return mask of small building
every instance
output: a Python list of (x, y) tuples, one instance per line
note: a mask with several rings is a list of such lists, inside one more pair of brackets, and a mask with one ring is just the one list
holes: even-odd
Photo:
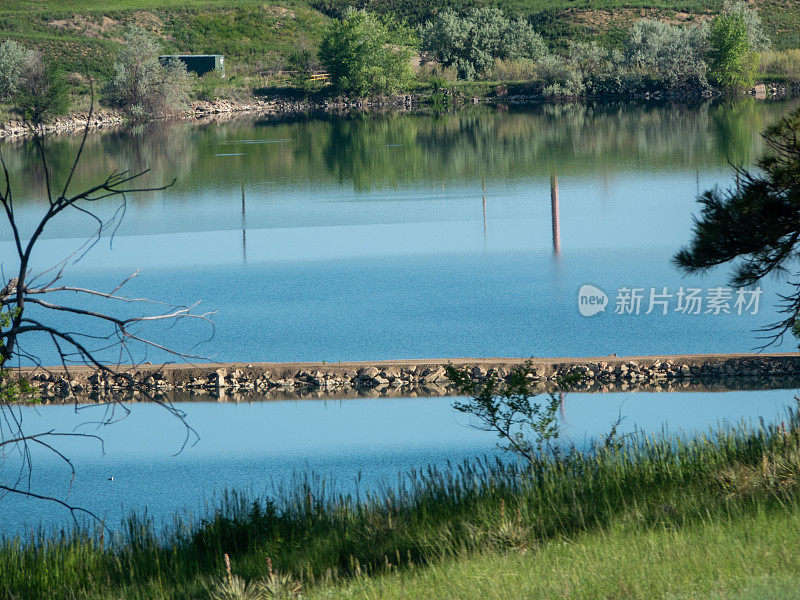
[(224, 55), (190, 55), (163, 55), (158, 58), (164, 64), (171, 59), (175, 59), (179, 60), (185, 64), (188, 72), (192, 72), (200, 76), (210, 72), (216, 71), (220, 76), (225, 77)]

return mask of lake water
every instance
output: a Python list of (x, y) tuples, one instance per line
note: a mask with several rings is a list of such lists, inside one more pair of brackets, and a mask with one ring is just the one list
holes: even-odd
[[(180, 403), (200, 439), (176, 455), (185, 438), (183, 425), (153, 404), (133, 405), (131, 416), (98, 432), (94, 426), (78, 427), (79, 432), (104, 434), (105, 455), (92, 440), (66, 440), (58, 446), (74, 460), (78, 473), (70, 489), (70, 472), (53, 457), (34, 452), (33, 491), (51, 493), (74, 504), (89, 508), (114, 528), (130, 510), (145, 511), (159, 523), (181, 510), (202, 516), (205, 503), (227, 489), (243, 490), (256, 495), (270, 495), (277, 486), (290, 484), (293, 476), (311, 472), (324, 476), (333, 489), (351, 493), (396, 484), (398, 474), (432, 465), (441, 467), (467, 459), (498, 454), (495, 435), (473, 429), (467, 416), (452, 410), (452, 398), (409, 398), (401, 399), (359, 399), (335, 401), (291, 401), (240, 403)], [(660, 393), (568, 394), (561, 414), (564, 442), (579, 445), (605, 434), (616, 417), (623, 415), (622, 433), (637, 429), (649, 432), (690, 433), (744, 421), (756, 423), (760, 417), (771, 423), (785, 419), (788, 408), (797, 406), (792, 389), (717, 393), (686, 392)], [(27, 531), (31, 526), (62, 527), (71, 523), (68, 512), (49, 503), (6, 496), (0, 514), (0, 532)], [(23, 409), (23, 417), (31, 430), (58, 429), (64, 431), (102, 416), (102, 406), (77, 412), (67, 405)], [(13, 474), (14, 462), (10, 458), (0, 466), (0, 480)]]
[[(704, 189), (733, 184), (728, 161), (751, 165), (764, 149), (758, 132), (798, 104), (743, 101), (736, 104), (575, 107), (541, 107), (507, 112), (480, 110), (440, 116), (408, 115), (302, 118), (287, 122), (242, 120), (224, 124), (166, 123), (124, 132), (91, 135), (73, 189), (89, 186), (114, 170), (151, 169), (142, 186), (177, 181), (168, 190), (130, 195), (120, 227), (65, 272), (64, 282), (108, 290), (139, 268), (128, 293), (183, 305), (201, 299), (206, 310), (216, 310), (214, 339), (205, 327), (185, 322), (153, 334), (172, 347), (226, 361), (327, 361), (498, 356), (583, 356), (748, 351), (760, 342), (752, 331), (775, 320), (776, 281), (765, 282), (758, 309), (728, 303), (729, 313), (702, 310), (696, 315), (676, 311), (680, 289), (698, 288), (707, 303), (711, 288), (727, 286), (725, 268), (702, 277), (683, 278), (671, 265), (671, 257), (689, 238), (696, 197)], [(258, 492), (312, 469), (352, 491), (359, 472), (363, 486), (395, 481), (399, 471), (495, 452), (495, 438), (471, 429), (444, 398), (184, 405), (201, 441), (174, 457), (184, 431), (153, 405), (136, 405), (131, 417), (105, 431), (106, 455), (93, 444), (65, 441), (64, 447), (80, 469), (67, 497), (115, 523), (129, 510), (146, 508), (158, 520), (181, 508), (196, 511), (212, 495), (230, 487)], [(720, 393), (570, 395), (565, 405), (566, 431), (574, 442), (602, 433), (619, 413), (627, 415), (626, 428), (701, 430), (722, 420), (780, 419), (794, 402), (791, 389)], [(28, 232), (43, 211), (42, 173), (30, 143), (3, 144), (2, 148), (16, 191), (18, 220)], [(92, 223), (76, 212), (64, 215), (45, 235), (35, 256), (36, 268), (47, 268), (81, 246)], [(10, 533), (38, 524), (59, 527), (70, 519), (52, 505), (5, 497), (0, 515), (0, 531)], [(89, 415), (74, 415), (69, 407), (22, 408), (27, 427), (69, 430)], [(38, 457), (32, 485), (40, 492), (67, 493), (68, 472), (48, 458)], [(610, 297), (607, 310), (587, 318), (578, 311), (578, 289), (592, 283)], [(55, 180), (63, 177), (78, 144), (73, 136), (49, 142)], [(614, 313), (623, 287), (642, 289), (640, 314)], [(23, 349), (52, 364), (57, 358), (47, 339), (23, 339)], [(0, 227), (0, 261), (6, 277), (15, 267), (8, 227)], [(560, 249), (554, 250), (551, 190), (558, 177)], [(57, 326), (102, 335), (102, 329), (88, 330), (61, 314)], [(108, 202), (96, 204), (97, 213), (110, 218), (120, 205)], [(0, 466), (0, 478), (8, 478), (14, 465), (10, 458)], [(137, 352), (135, 359), (164, 360), (163, 354)], [(651, 289), (662, 301), (649, 311)], [(779, 349), (794, 350), (795, 342), (785, 339)]]
[[(774, 321), (775, 283), (765, 282), (758, 314), (683, 314), (675, 311), (679, 288), (697, 287), (704, 291), (727, 284), (724, 267), (704, 277), (682, 278), (669, 259), (689, 238), (697, 191), (732, 184), (728, 161), (751, 165), (764, 149), (759, 133), (795, 103), (757, 103), (751, 100), (733, 104), (669, 106), (542, 107), (511, 112), (479, 111), (437, 117), (408, 115), (305, 118), (290, 122), (248, 121), (214, 125), (175, 123), (91, 136), (73, 189), (93, 183), (113, 170), (151, 168), (142, 184), (177, 183), (165, 191), (131, 195), (112, 245), (108, 238), (66, 271), (65, 280), (108, 290), (138, 268), (142, 273), (130, 284), (129, 294), (183, 304), (198, 301), (217, 314), (214, 340), (196, 347), (211, 331), (188, 324), (156, 335), (174, 347), (222, 361), (325, 361), (474, 356), (567, 356), (748, 351), (759, 343), (752, 330)], [(19, 220), (28, 231), (42, 211), (41, 173), (29, 143), (2, 147), (17, 189)], [(92, 223), (75, 211), (52, 225), (36, 256), (37, 266), (48, 266), (77, 248)], [(609, 295), (609, 309), (588, 319), (578, 313), (577, 292), (583, 284), (593, 284)], [(640, 314), (613, 314), (620, 287), (643, 289)], [(74, 137), (52, 142), (53, 169), (62, 175), (78, 143)], [(558, 175), (561, 250), (554, 254), (551, 221), (551, 175)], [(56, 359), (48, 339), (29, 339), (25, 348), (51, 363)], [(8, 227), (0, 229), (0, 255), (6, 272), (14, 268)], [(648, 315), (650, 291), (663, 292), (671, 294), (665, 316), (660, 304)], [(110, 217), (118, 203), (98, 204), (97, 211)]]

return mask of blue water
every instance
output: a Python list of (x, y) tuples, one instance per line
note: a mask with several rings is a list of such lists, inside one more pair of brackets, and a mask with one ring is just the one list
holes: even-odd
[[(750, 164), (764, 149), (758, 132), (793, 105), (749, 103), (695, 107), (568, 108), (434, 118), (417, 116), (314, 120), (289, 123), (246, 122), (193, 128), (184, 125), (92, 137), (75, 185), (82, 186), (114, 169), (152, 167), (147, 184), (178, 180), (168, 190), (131, 195), (115, 237), (106, 236), (89, 254), (67, 268), (62, 281), (109, 290), (138, 269), (142, 272), (126, 287), (128, 294), (182, 305), (202, 301), (197, 311), (214, 311), (215, 328), (186, 322), (173, 329), (150, 328), (156, 340), (181, 351), (222, 361), (331, 361), (474, 356), (560, 356), (748, 351), (761, 343), (753, 331), (776, 320), (777, 282), (765, 281), (758, 314), (676, 314), (674, 295), (667, 314), (614, 315), (615, 298), (621, 286), (644, 288), (644, 314), (651, 288), (676, 294), (681, 286), (707, 289), (726, 285), (728, 272), (723, 266), (704, 277), (683, 278), (670, 263), (675, 252), (689, 240), (697, 193), (732, 181), (728, 158)], [(46, 268), (80, 247), (91, 223), (75, 211), (54, 222), (35, 252), (35, 268)], [(23, 230), (30, 230), (42, 209), (34, 157), (29, 148), (14, 146), (4, 149), (16, 180), (23, 184), (16, 212)], [(577, 310), (577, 289), (591, 283), (609, 294), (609, 309), (589, 319)], [(552, 251), (550, 174), (559, 175), (561, 252)], [(49, 338), (22, 339), (23, 348), (50, 364), (58, 361)], [(60, 315), (41, 318), (73, 330), (97, 335), (108, 330)], [(15, 265), (9, 230), (0, 227), (0, 260), (7, 277)], [(158, 311), (158, 307), (111, 306), (67, 296), (64, 301), (127, 313)], [(62, 139), (53, 149), (63, 169), (76, 142)], [(127, 360), (181, 360), (139, 348)], [(106, 201), (95, 208), (109, 218), (119, 205)], [(793, 350), (796, 344), (786, 339), (780, 349)], [(222, 156), (235, 147), (241, 156)], [(196, 347), (213, 332), (213, 341)]]
[[(178, 351), (221, 361), (327, 361), (506, 356), (586, 356), (748, 351), (761, 343), (754, 330), (776, 320), (776, 295), (786, 283), (765, 280), (757, 314), (718, 314), (687, 315), (675, 310), (679, 288), (726, 286), (727, 269), (685, 279), (671, 264), (671, 257), (689, 238), (697, 195), (707, 188), (733, 185), (729, 160), (751, 166), (764, 150), (759, 133), (794, 104), (748, 103), (678, 106), (541, 107), (524, 111), (295, 120), (290, 123), (247, 121), (198, 127), (182, 123), (91, 136), (74, 181), (77, 190), (95, 183), (113, 170), (152, 168), (142, 185), (177, 182), (167, 190), (130, 195), (123, 218), (82, 260), (68, 263), (61, 283), (108, 291), (139, 270), (122, 292), (167, 304), (113, 304), (65, 293), (57, 300), (125, 315), (149, 314), (202, 300), (196, 312), (213, 311), (214, 325), (185, 319), (171, 327), (155, 324), (139, 331)], [(131, 417), (103, 431), (106, 455), (90, 440), (58, 442), (79, 470), (70, 489), (67, 469), (38, 454), (31, 486), (91, 509), (112, 524), (135, 508), (162, 520), (177, 510), (199, 511), (204, 501), (230, 487), (259, 493), (313, 469), (349, 492), (360, 472), (363, 486), (395, 481), (401, 471), (495, 452), (495, 438), (470, 429), (445, 398), (185, 405), (190, 421), (200, 435), (198, 443), (173, 457), (186, 431), (154, 405), (137, 405)], [(566, 404), (566, 431), (572, 441), (603, 433), (621, 411), (626, 427), (698, 430), (725, 419), (779, 419), (794, 401), (791, 390), (729, 393), (570, 395)], [(42, 176), (30, 144), (3, 145), (17, 200), (16, 212), (22, 232), (30, 232), (44, 210)], [(84, 214), (66, 212), (47, 229), (34, 254), (34, 271), (50, 267), (81, 247), (92, 230)], [(24, 531), (31, 526), (61, 527), (70, 521), (63, 509), (8, 496), (1, 501), (0, 532)], [(27, 431), (70, 430), (91, 413), (74, 416), (68, 407), (23, 408)], [(63, 329), (82, 333), (91, 349), (103, 348), (107, 327), (29, 307), (29, 314)], [(609, 296), (607, 310), (586, 318), (578, 311), (578, 289), (593, 284)], [(63, 137), (50, 142), (54, 179), (63, 178), (78, 142)], [(186, 360), (139, 346), (125, 353), (98, 351), (108, 361)], [(58, 358), (49, 338), (25, 335), (19, 348), (52, 365)], [(615, 314), (616, 296), (621, 287), (643, 288), (639, 315)], [(9, 227), (0, 224), (0, 264), (4, 281), (17, 268)], [(560, 250), (554, 251), (551, 221), (551, 176), (558, 175)], [(672, 293), (668, 313), (647, 312), (650, 289)], [(106, 200), (93, 206), (102, 217), (111, 218), (120, 205)], [(1, 479), (14, 476), (12, 457), (0, 464)], [(797, 343), (787, 338), (776, 348), (793, 351)]]
[[(412, 398), (403, 399), (359, 399), (335, 401), (291, 401), (240, 403), (180, 403), (197, 435), (181, 453), (186, 431), (181, 422), (167, 416), (163, 408), (150, 404), (133, 405), (130, 417), (100, 430), (90, 425), (76, 428), (77, 432), (103, 434), (105, 455), (96, 440), (59, 440), (59, 448), (73, 459), (78, 473), (70, 487), (70, 471), (54, 457), (34, 450), (31, 489), (92, 510), (114, 528), (128, 511), (145, 511), (159, 523), (177, 513), (204, 514), (205, 505), (228, 488), (271, 496), (277, 487), (290, 484), (293, 477), (313, 472), (324, 477), (331, 490), (354, 493), (395, 485), (399, 474), (431, 465), (442, 468), (469, 458), (498, 455), (495, 435), (472, 428), (468, 417), (452, 409), (453, 398)], [(792, 390), (713, 393), (689, 392), (657, 393), (569, 394), (561, 412), (562, 442), (581, 445), (606, 433), (619, 415), (624, 417), (620, 432), (690, 433), (741, 422), (780, 421), (787, 416), (787, 408), (797, 406)], [(71, 523), (68, 512), (49, 503), (6, 496), (0, 514), (0, 532), (26, 531), (34, 526), (63, 527)], [(51, 406), (21, 409), (28, 426), (38, 431), (53, 427), (63, 432), (100, 417), (105, 408), (99, 407), (74, 412), (73, 407)], [(0, 465), (0, 477), (8, 481), (14, 461)]]

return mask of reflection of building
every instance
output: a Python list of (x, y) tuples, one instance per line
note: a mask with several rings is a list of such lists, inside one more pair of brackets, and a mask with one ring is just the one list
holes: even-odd
[(551, 194), (551, 207), (552, 229), (553, 250), (555, 254), (559, 254), (561, 249), (559, 215), (560, 217), (559, 202), (558, 177), (556, 174), (551, 174), (550, 182)]

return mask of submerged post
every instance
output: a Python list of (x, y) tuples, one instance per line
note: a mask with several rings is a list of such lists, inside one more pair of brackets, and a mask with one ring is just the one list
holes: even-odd
[(242, 183), (241, 190), (242, 195), (241, 198), (242, 202), (241, 211), (242, 237), (242, 251), (243, 263), (246, 263), (246, 214), (245, 193), (244, 186)]
[(561, 248), (560, 236), (559, 209), (559, 201), (558, 176), (554, 173), (550, 176), (551, 200), (552, 234), (553, 250), (555, 254), (560, 254)]

